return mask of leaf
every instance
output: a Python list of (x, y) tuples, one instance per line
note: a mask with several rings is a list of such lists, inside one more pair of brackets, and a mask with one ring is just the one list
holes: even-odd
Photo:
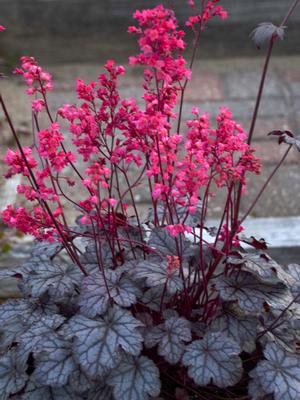
[(119, 346), (127, 353), (134, 355), (138, 355), (142, 348), (142, 337), (137, 328), (143, 324), (134, 318), (131, 313), (114, 305), (105, 316), (93, 319), (93, 320), (81, 315), (74, 316), (68, 323), (69, 335), (74, 337), (74, 353), (83, 370), (90, 376), (101, 376), (109, 368), (113, 368), (119, 360)]
[(187, 348), (182, 360), (183, 364), (188, 367), (188, 375), (199, 385), (204, 386), (210, 384), (212, 382), (217, 386), (222, 388), (235, 385), (241, 378), (242, 374), (242, 362), (238, 355), (241, 350), (239, 345), (230, 338), (227, 337), (220, 333), (207, 333), (203, 339), (192, 342)]
[(88, 376), (85, 373), (80, 367), (77, 367), (71, 374), (69, 378), (69, 384), (75, 393), (79, 394), (84, 393), (91, 389), (92, 383)]
[(253, 317), (248, 316), (238, 315), (231, 310), (222, 310), (220, 314), (213, 320), (209, 328), (213, 332), (219, 332), (231, 338), (235, 341), (240, 344), (241, 348), (245, 351), (250, 353), (255, 350), (256, 346), (255, 342), (257, 334), (257, 319)]
[(284, 131), (277, 130), (270, 132), (268, 135), (278, 136), (278, 142), (279, 144), (284, 143), (295, 146), (298, 151), (300, 152), (300, 136), (295, 136), (292, 132), (288, 131)]
[(118, 271), (106, 270), (104, 274), (100, 273), (94, 274), (84, 278), (81, 290), (80, 299), (79, 303), (81, 312), (88, 317), (95, 317), (97, 314), (102, 315), (107, 309), (110, 299), (113, 299), (115, 303), (121, 306), (126, 307), (136, 303), (136, 297), (140, 295), (140, 291), (129, 278), (122, 276)]
[[(87, 269), (90, 274), (99, 271), (99, 263), (97, 253), (99, 253), (99, 249), (96, 248), (95, 239), (85, 238), (83, 242), (85, 246), (85, 252), (81, 255), (80, 259), (82, 263)], [(97, 246), (101, 246), (101, 256), (103, 264), (107, 267), (113, 266), (112, 259), (112, 255), (111, 250), (107, 242), (103, 239), (98, 239)], [(105, 237), (105, 233), (103, 231), (102, 235)]]
[(169, 255), (173, 255), (178, 256), (177, 246), (176, 243), (180, 243), (179, 237), (181, 239), (182, 253), (181, 255), (184, 260), (194, 255), (194, 250), (191, 246), (191, 244), (182, 234), (175, 238), (170, 235), (168, 231), (164, 228), (154, 228), (151, 232), (148, 244), (152, 247), (163, 256)]
[(33, 323), (37, 321), (42, 317), (48, 315), (49, 313), (53, 314), (57, 309), (56, 305), (51, 305), (47, 304), (37, 301), (32, 301), (28, 299), (15, 299), (11, 300), (8, 300), (4, 303), (0, 305), (0, 321), (3, 324), (7, 324), (11, 321), (20, 318), (25, 321), (29, 323)]
[(19, 344), (17, 348), (17, 355), (19, 363), (25, 365), (27, 361), (29, 355), (36, 347), (39, 341), (49, 334), (54, 332), (60, 325), (62, 325), (65, 319), (60, 315), (51, 315), (53, 316), (42, 317), (37, 321), (32, 324), (23, 324), (23, 332), (18, 336), (17, 341)]
[(150, 348), (158, 344), (158, 354), (165, 358), (170, 364), (176, 364), (180, 359), (183, 353), (185, 347), (183, 342), (188, 342), (192, 340), (190, 324), (185, 318), (171, 317), (163, 323), (152, 329), (146, 334), (145, 339), (145, 345)]
[(264, 284), (257, 280), (251, 273), (245, 272), (238, 272), (240, 273), (235, 273), (228, 277), (223, 276), (219, 278), (216, 285), (219, 291), (221, 298), (226, 301), (238, 301), (239, 307), (245, 311), (250, 312), (261, 312), (264, 303), (266, 303), (275, 310), (283, 310), (289, 305), (292, 300), (292, 297), (290, 293), (282, 283), (271, 285)]
[(107, 384), (113, 387), (113, 392), (115, 400), (146, 400), (150, 397), (158, 396), (160, 392), (160, 386), (159, 371), (152, 360), (144, 356), (137, 358), (130, 356), (126, 356), (122, 361), (110, 374), (107, 380)]
[(50, 243), (46, 241), (41, 241), (36, 244), (33, 248), (31, 253), (32, 255), (32, 259), (30, 260), (34, 260), (33, 259), (38, 262), (41, 261), (47, 261), (51, 260), (62, 250), (64, 246), (60, 243), (56, 242), (52, 243)]
[(76, 365), (72, 356), (72, 343), (67, 341), (55, 334), (44, 337), (41, 337), (37, 347), (34, 351), (35, 359), (35, 370), (32, 376), (35, 381), (42, 384), (52, 386), (64, 386), (67, 382), (69, 377), (74, 370), (76, 370)]
[(291, 287), (291, 291), (293, 296), (295, 297), (295, 300), (298, 304), (300, 301), (300, 295), (299, 297), (300, 291), (300, 265), (296, 264), (290, 264), (287, 266), (287, 270), (293, 280)]
[(282, 266), (272, 259), (265, 253), (257, 253), (241, 254), (240, 252), (239, 257), (232, 256), (228, 258), (228, 262), (237, 265), (241, 264), (243, 270), (252, 273), (261, 281), (265, 283), (275, 284), (280, 282), (284, 283), (289, 287), (292, 281), (290, 274), (282, 267)]
[(284, 39), (284, 31), (285, 27), (282, 26), (278, 27), (273, 24), (270, 22), (264, 22), (259, 24), (257, 28), (256, 28), (251, 32), (250, 37), (254, 42), (259, 49), (263, 44), (264, 44), (269, 42), (274, 36), (277, 37), (282, 40)]
[(100, 382), (100, 383), (97, 384), (89, 391), (88, 395), (87, 400), (114, 400), (113, 396), (112, 395), (112, 388)]
[(2, 327), (0, 333), (0, 350), (3, 351), (7, 350), (7, 349), (12, 343), (16, 341), (16, 339), (20, 334), (24, 332), (24, 324), (21, 318), (19, 317), (14, 317), (16, 318), (11, 319), (3, 326)]
[(23, 273), (23, 278), (21, 288), (25, 295), (30, 294), (31, 297), (37, 298), (48, 292), (52, 298), (58, 301), (64, 298), (65, 296), (73, 294), (74, 289), (78, 284), (82, 276), (83, 277), (76, 267), (72, 265), (59, 265), (51, 262), (42, 261), (40, 262), (28, 262), (22, 267)]
[[(160, 311), (161, 301), (161, 299), (163, 295), (164, 289), (164, 285), (159, 285), (161, 286), (156, 286), (146, 290), (141, 300), (142, 303), (150, 309), (156, 311)], [(163, 303), (165, 303), (169, 300), (170, 296), (167, 292), (163, 299)]]
[(179, 276), (179, 270), (175, 270), (171, 272), (168, 271), (168, 264), (164, 261), (159, 264), (145, 260), (137, 264), (133, 275), (137, 278), (145, 278), (146, 282), (149, 287), (155, 287), (165, 285), (167, 290), (170, 294), (174, 294), (178, 291), (182, 290), (183, 286), (182, 280)]
[(252, 379), (250, 381), (248, 385), (248, 393), (251, 399), (252, 400), (273, 400), (273, 396), (267, 394), (264, 390), (260, 383), (257, 375), (255, 369), (249, 372), (249, 374)]
[(239, 240), (253, 247), (257, 250), (267, 250), (268, 248), (265, 239), (261, 238), (259, 240), (254, 237), (255, 236), (248, 237), (242, 234), (241, 235), (239, 234), (238, 236)]
[(30, 380), (21, 399), (24, 400), (78, 400), (82, 400), (82, 397), (77, 396), (68, 386), (63, 387), (51, 388), (52, 387), (42, 385), (37, 383), (32, 380)]
[(300, 397), (300, 355), (290, 353), (285, 351), (279, 346), (274, 343), (268, 343), (264, 351), (265, 360), (259, 362), (255, 370), (255, 372), (262, 387), (266, 393), (273, 393), (275, 400), (294, 400)]
[(263, 318), (260, 318), (263, 325), (260, 330), (265, 334), (260, 338), (260, 342), (264, 345), (269, 342), (274, 342), (285, 350), (295, 352), (297, 348), (297, 343), (300, 339), (299, 334), (299, 330), (294, 328), (294, 318), (293, 313), (288, 310), (282, 315), (280, 316), (273, 315), (270, 311), (265, 317), (263, 322)]
[(18, 366), (15, 350), (12, 350), (0, 357), (0, 394), (10, 395), (15, 393), (22, 389), (26, 382), (28, 378), (28, 376), (22, 367)]

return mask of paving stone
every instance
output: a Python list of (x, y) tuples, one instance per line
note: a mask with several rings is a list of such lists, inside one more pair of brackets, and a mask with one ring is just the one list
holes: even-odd
[[(257, 71), (240, 73), (238, 75), (234, 70), (233, 72), (227, 73), (224, 78), (224, 88), (226, 97), (234, 99), (247, 99), (256, 98), (260, 82), (260, 75)], [(264, 97), (270, 97), (274, 96), (277, 97), (283, 95), (283, 88), (282, 84), (276, 75), (271, 73), (267, 77), (264, 90)]]
[[(300, 215), (300, 164), (293, 165), (284, 165), (279, 169), (262, 196), (258, 202), (254, 210), (251, 214), (254, 217), (288, 216), (295, 216)], [(242, 210), (246, 211), (266, 180), (270, 175), (274, 168), (274, 166), (268, 166), (263, 169), (261, 176), (249, 176), (248, 195), (244, 197), (242, 204)]]
[(191, 81), (188, 85), (185, 92), (185, 100), (189, 102), (195, 102), (208, 100), (212, 101), (223, 100), (224, 96), (223, 82), (219, 74), (213, 73), (194, 73)]
[(298, 97), (299, 100), (300, 94), (300, 81), (293, 81), (291, 82), (290, 83), (290, 88), (291, 92), (294, 97)]
[[(201, 112), (209, 112), (213, 118), (218, 114), (220, 107), (228, 107), (232, 112), (234, 117), (237, 121), (250, 119), (252, 117), (255, 104), (254, 100), (245, 99), (237, 100), (229, 100), (225, 99), (227, 100), (214, 102), (185, 103), (183, 108), (183, 112), (184, 118), (188, 118), (188, 117), (193, 106), (199, 107)], [(287, 106), (281, 98), (268, 98), (261, 102), (259, 113), (259, 117), (264, 118), (270, 117), (278, 119), (278, 118), (286, 116), (288, 114), (288, 110)]]
[[(292, 131), (295, 129), (296, 123), (288, 118), (284, 116), (280, 118), (273, 117), (263, 118), (258, 118), (256, 122), (254, 134), (254, 139), (267, 139), (267, 135), (274, 130), (288, 130)], [(240, 122), (243, 127), (246, 131), (249, 131), (251, 122), (251, 119)]]

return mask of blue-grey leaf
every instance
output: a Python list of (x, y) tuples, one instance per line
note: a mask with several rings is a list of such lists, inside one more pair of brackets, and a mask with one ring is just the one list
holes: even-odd
[(251, 399), (252, 400), (273, 400), (273, 396), (271, 395), (266, 393), (261, 385), (255, 369), (249, 372), (249, 374), (252, 379), (249, 381), (248, 388), (248, 393)]
[(26, 387), (25, 391), (20, 400), (82, 400), (82, 397), (75, 394), (69, 386), (61, 387), (57, 387), (53, 388), (49, 386), (45, 386), (40, 384), (36, 382), (31, 379)]
[(270, 22), (259, 23), (258, 27), (253, 30), (250, 35), (251, 39), (253, 40), (257, 47), (261, 47), (263, 44), (267, 43), (271, 40), (273, 36), (275, 36), (282, 40), (283, 40), (284, 36), (284, 31), (285, 27), (282, 26), (278, 27), (273, 24)]
[(29, 295), (35, 298), (37, 298), (48, 292), (51, 297), (57, 301), (65, 298), (65, 296), (73, 294), (74, 288), (77, 287), (80, 281), (83, 276), (75, 265), (60, 265), (45, 261), (39, 262), (29, 262), (23, 265), (23, 270), (24, 272), (21, 286), (20, 286), (25, 295)]
[(69, 384), (73, 391), (77, 394), (85, 393), (90, 390), (93, 385), (92, 381), (90, 379), (82, 369), (78, 366), (77, 367), (71, 374), (69, 378)]
[(69, 335), (74, 337), (74, 353), (83, 370), (90, 376), (102, 376), (107, 370), (107, 368), (113, 368), (119, 360), (120, 355), (119, 348), (121, 348), (127, 353), (134, 355), (138, 355), (142, 348), (142, 337), (138, 329), (143, 324), (134, 318), (129, 312), (114, 305), (102, 318), (98, 317), (93, 320), (81, 315), (75, 315), (68, 323)]
[(101, 382), (97, 384), (92, 388), (91, 388), (88, 394), (87, 400), (114, 400), (114, 398), (112, 394), (112, 388)]
[(79, 304), (82, 313), (88, 317), (92, 317), (103, 314), (107, 309), (110, 299), (112, 299), (117, 304), (124, 307), (128, 307), (131, 305), (136, 303), (136, 297), (140, 295), (140, 291), (130, 279), (113, 270), (107, 270), (102, 273), (93, 274), (85, 278), (82, 285)]
[(219, 278), (216, 285), (219, 291), (221, 298), (226, 301), (237, 301), (240, 308), (248, 312), (260, 312), (265, 302), (274, 310), (283, 310), (292, 302), (292, 297), (290, 292), (283, 283), (272, 284), (273, 285), (260, 282), (257, 278), (250, 273), (246, 272), (233, 273), (228, 277), (223, 276)]
[(180, 359), (182, 355), (185, 348), (184, 343), (192, 340), (190, 323), (185, 318), (171, 317), (161, 324), (153, 328), (146, 334), (145, 339), (145, 345), (148, 347), (152, 347), (158, 344), (158, 354), (165, 358), (170, 364), (176, 364)]
[[(164, 291), (164, 285), (160, 285), (160, 286), (151, 287), (150, 289), (146, 290), (141, 300), (143, 304), (147, 306), (150, 309), (156, 311), (160, 311), (161, 301)], [(168, 301), (170, 295), (166, 292), (163, 298), (163, 304)]]
[(216, 316), (209, 327), (210, 331), (215, 332), (220, 332), (229, 337), (230, 337), (240, 344), (241, 348), (246, 351), (250, 353), (255, 350), (256, 346), (257, 326), (257, 320), (255, 317), (240, 315), (232, 310), (227, 309), (221, 311), (219, 315)]
[(42, 384), (57, 387), (66, 385), (69, 377), (76, 369), (76, 365), (72, 355), (72, 343), (60, 337), (56, 334), (52, 334), (45, 337), (41, 337), (36, 349), (34, 349), (35, 363), (35, 369), (32, 376), (35, 381)]
[(114, 400), (147, 400), (152, 397), (158, 396), (160, 392), (160, 386), (159, 371), (152, 360), (144, 356), (137, 358), (130, 356), (126, 356), (122, 361), (110, 374), (107, 380), (107, 384), (113, 387)]
[(60, 315), (56, 315), (48, 316), (42, 316), (39, 321), (37, 321), (31, 324), (24, 324), (23, 328), (23, 332), (18, 336), (17, 340), (18, 344), (17, 351), (17, 355), (18, 363), (25, 365), (27, 361), (29, 355), (36, 347), (39, 341), (47, 335), (52, 333), (63, 324), (65, 318)]
[(183, 289), (183, 283), (181, 278), (179, 275), (179, 270), (176, 270), (169, 272), (167, 262), (164, 261), (160, 263), (151, 262), (146, 260), (139, 262), (136, 266), (134, 274), (136, 278), (146, 278), (146, 283), (149, 287), (166, 286), (167, 291), (171, 294), (173, 294)]
[(177, 242), (180, 249), (181, 246), (181, 254), (184, 259), (193, 256), (194, 251), (191, 247), (191, 243), (186, 239), (184, 235), (180, 235), (176, 238), (171, 236), (165, 228), (154, 228), (151, 232), (148, 244), (152, 247), (163, 256), (172, 255), (178, 256), (178, 251)]
[(291, 290), (292, 294), (295, 298), (296, 303), (300, 303), (300, 265), (296, 264), (290, 264), (287, 266), (287, 270), (290, 275), (292, 278)]
[(33, 247), (32, 252), (32, 258), (36, 260), (37, 261), (47, 261), (47, 260), (55, 258), (56, 255), (63, 249), (63, 245), (62, 244), (57, 242), (51, 243), (50, 243), (46, 241), (43, 241), (39, 242)]
[(199, 385), (204, 386), (212, 383), (221, 388), (235, 385), (241, 379), (243, 370), (240, 357), (238, 356), (241, 350), (239, 345), (232, 339), (223, 335), (222, 333), (207, 333), (202, 340), (195, 341), (188, 345), (182, 359), (183, 364), (188, 367), (188, 375)]
[(300, 398), (300, 355), (291, 353), (283, 350), (282, 348), (274, 343), (268, 343), (264, 351), (265, 360), (259, 362), (255, 370), (255, 372), (263, 389), (266, 393), (273, 394), (275, 400), (294, 400)]
[[(80, 259), (82, 263), (87, 269), (90, 274), (99, 271), (99, 256), (100, 258), (99, 246), (101, 246), (101, 260), (103, 264), (107, 268), (113, 265), (112, 260), (112, 255), (111, 250), (108, 244), (106, 239), (97, 240), (97, 247), (94, 239), (87, 238), (89, 239), (84, 239), (85, 248), (85, 252), (81, 255)], [(105, 235), (103, 232), (102, 236), (105, 237)]]
[(276, 284), (281, 282), (285, 284), (290, 285), (292, 281), (290, 274), (279, 264), (268, 256), (267, 254), (261, 253), (250, 253), (248, 254), (241, 254), (242, 258), (232, 257), (228, 257), (228, 262), (236, 264), (241, 264), (242, 270), (249, 272), (255, 275), (258, 279), (264, 283)]
[(8, 352), (0, 357), (0, 394), (8, 396), (17, 392), (23, 388), (28, 378), (28, 376), (25, 371), (23, 367), (18, 365), (14, 349)]
[(269, 342), (274, 342), (285, 350), (295, 352), (297, 348), (297, 344), (300, 339), (299, 330), (295, 329), (293, 325), (294, 319), (293, 312), (292, 314), (288, 309), (284, 314), (279, 317), (268, 312), (264, 319), (263, 325), (260, 330), (265, 334), (260, 338), (260, 342), (265, 345)]

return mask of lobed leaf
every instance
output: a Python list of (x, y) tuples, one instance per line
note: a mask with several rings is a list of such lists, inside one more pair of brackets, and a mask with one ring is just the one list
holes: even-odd
[(45, 337), (41, 337), (37, 347), (34, 351), (35, 359), (35, 369), (32, 376), (35, 381), (42, 384), (52, 386), (64, 386), (68, 381), (70, 374), (76, 370), (76, 366), (72, 354), (72, 343), (65, 340), (56, 334), (52, 334)]
[(83, 314), (89, 317), (94, 317), (98, 314), (101, 315), (106, 312), (111, 298), (117, 304), (124, 307), (128, 307), (131, 305), (136, 303), (137, 296), (140, 296), (140, 291), (132, 281), (117, 271), (110, 270), (106, 270), (104, 274), (100, 273), (94, 274), (84, 278), (81, 290), (79, 303), (81, 311)]
[(22, 394), (21, 400), (78, 400), (82, 400), (82, 397), (77, 396), (72, 390), (69, 386), (61, 387), (57, 387), (53, 388), (49, 386), (45, 386), (35, 382), (31, 379), (27, 385), (23, 395)]
[(148, 347), (152, 347), (158, 344), (158, 354), (165, 358), (170, 364), (176, 364), (180, 359), (184, 351), (184, 342), (188, 342), (192, 340), (190, 324), (185, 318), (171, 317), (161, 324), (153, 328), (146, 334), (145, 339), (145, 345)]
[(300, 355), (284, 351), (281, 347), (274, 343), (268, 343), (264, 351), (265, 360), (259, 362), (254, 372), (258, 379), (260, 384), (265, 392), (271, 394), (273, 393), (275, 400), (294, 400), (300, 398)]
[(113, 368), (120, 359), (119, 346), (127, 353), (134, 355), (138, 355), (142, 347), (142, 337), (137, 328), (143, 325), (130, 314), (132, 313), (113, 305), (108, 311), (106, 315), (101, 318), (90, 319), (82, 315), (77, 315), (72, 317), (68, 324), (69, 336), (74, 337), (74, 353), (83, 370), (90, 376), (102, 376), (109, 368)]
[(19, 366), (17, 360), (16, 353), (13, 349), (4, 355), (0, 357), (0, 394), (8, 396), (17, 392), (22, 389), (26, 382), (28, 378), (28, 376), (22, 366)]
[(295, 136), (292, 132), (288, 131), (284, 131), (277, 130), (270, 132), (268, 135), (278, 136), (278, 142), (279, 144), (284, 143), (295, 146), (295, 147), (299, 152), (300, 150), (300, 136)]
[(112, 392), (112, 388), (100, 382), (101, 383), (96, 384), (89, 392), (88, 395), (87, 400), (115, 400), (113, 397)]
[(148, 243), (150, 247), (152, 247), (163, 256), (172, 255), (178, 256), (177, 245), (180, 241), (181, 251), (181, 255), (183, 259), (187, 259), (194, 255), (194, 250), (191, 246), (191, 243), (182, 235), (175, 237), (171, 236), (168, 231), (164, 228), (153, 228), (151, 232)]
[(42, 339), (47, 335), (54, 333), (54, 331), (62, 325), (65, 320), (65, 318), (60, 315), (52, 315), (41, 317), (40, 321), (36, 321), (32, 324), (23, 324), (23, 331), (18, 337), (16, 341), (18, 342), (17, 353), (18, 362), (22, 365), (26, 364), (29, 354), (34, 350), (41, 339)]
[(255, 350), (256, 346), (255, 342), (257, 334), (257, 320), (255, 317), (240, 315), (231, 310), (223, 310), (212, 322), (209, 328), (211, 332), (219, 332), (231, 338), (238, 343), (239, 343), (242, 349), (250, 353)]
[(241, 254), (241, 252), (239, 257), (234, 257), (232, 256), (228, 258), (228, 262), (234, 264), (241, 264), (242, 270), (249, 272), (256, 276), (259, 280), (265, 283), (271, 284), (275, 284), (280, 282), (284, 283), (289, 286), (290, 286), (292, 282), (292, 278), (290, 274), (279, 264), (264, 253), (257, 253)]
[[(160, 311), (161, 301), (163, 295), (164, 289), (164, 285), (160, 285), (160, 286), (151, 287), (150, 289), (146, 290), (141, 300), (142, 303), (150, 309), (156, 311)], [(163, 299), (163, 304), (167, 302), (170, 296), (167, 292), (164, 296)]]
[(232, 339), (225, 336), (221, 333), (207, 333), (202, 340), (195, 341), (188, 345), (182, 359), (183, 364), (188, 367), (188, 375), (194, 380), (196, 384), (203, 386), (213, 383), (217, 386), (222, 388), (235, 385), (241, 378), (243, 369), (241, 360), (238, 355), (241, 350), (239, 345)]
[(65, 296), (72, 295), (75, 289), (83, 276), (75, 266), (71, 265), (60, 265), (45, 261), (39, 262), (29, 262), (23, 265), (22, 270), (23, 279), (22, 280), (21, 289), (25, 295), (29, 295), (34, 298), (38, 298), (47, 293), (54, 299), (57, 301), (64, 299)]
[(107, 384), (113, 387), (114, 400), (147, 400), (151, 397), (159, 396), (160, 390), (160, 386), (159, 371), (152, 360), (144, 356), (137, 358), (130, 356), (126, 356), (114, 370), (110, 374), (107, 380)]
[(219, 291), (221, 298), (226, 301), (237, 301), (240, 308), (248, 312), (261, 312), (264, 303), (266, 303), (275, 310), (284, 310), (291, 303), (292, 299), (291, 293), (287, 289), (284, 284), (278, 283), (273, 285), (262, 283), (254, 276), (250, 273), (246, 272), (238, 272), (240, 273), (235, 273), (228, 277), (223, 276), (219, 278), (216, 285)]
[(250, 35), (251, 38), (259, 49), (263, 44), (264, 44), (269, 42), (273, 37), (277, 37), (282, 40), (283, 40), (284, 36), (284, 31), (285, 27), (282, 26), (278, 27), (273, 24), (270, 22), (263, 22), (258, 25), (258, 27), (253, 30)]
[(269, 394), (266, 393), (261, 385), (257, 374), (255, 370), (255, 369), (249, 372), (249, 374), (252, 379), (249, 381), (248, 388), (248, 393), (251, 399), (252, 400), (273, 400), (273, 396)]
[(167, 263), (164, 261), (159, 264), (145, 260), (136, 265), (134, 276), (137, 278), (146, 278), (146, 284), (150, 287), (166, 286), (167, 291), (171, 294), (175, 293), (182, 290), (183, 286), (182, 280), (179, 275), (179, 270), (169, 272)]

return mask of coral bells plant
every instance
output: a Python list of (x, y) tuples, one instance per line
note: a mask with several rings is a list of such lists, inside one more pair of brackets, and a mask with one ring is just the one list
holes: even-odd
[[(215, 120), (194, 107), (187, 122), (182, 119), (185, 89), (192, 78), (192, 68), (201, 35), (210, 19), (216, 17), (226, 18), (227, 14), (217, 0), (200, 2), (188, 1), (193, 13), (185, 25), (194, 32), (193, 54), (189, 65), (183, 55), (186, 44), (173, 11), (161, 5), (134, 13), (136, 25), (129, 27), (129, 32), (137, 36), (140, 52), (129, 60), (130, 64), (144, 67), (143, 106), (138, 106), (134, 98), (122, 99), (117, 89), (126, 69), (109, 59), (98, 79), (89, 83), (77, 80), (78, 104), (65, 104), (52, 116), (48, 104), (48, 97), (53, 87), (52, 78), (32, 57), (23, 57), (15, 73), (24, 78), (32, 105), (35, 140), (31, 147), (22, 147), (2, 95), (0, 99), (2, 108), (17, 144), (17, 150), (8, 150), (5, 159), (8, 168), (6, 178), (19, 174), (24, 178), (16, 190), (26, 201), (24, 207), (7, 206), (1, 215), (6, 224), (38, 239), (31, 259), (13, 271), (1, 271), (1, 279), (13, 276), (18, 279), (22, 297), (0, 304), (0, 385), (1, 399), (38, 400), (42, 399), (130, 400), (257, 399), (294, 400), (300, 398), (300, 334), (300, 266), (292, 264), (285, 268), (267, 256), (265, 241), (243, 236), (243, 222), (292, 147), (299, 147), (299, 140), (290, 132), (271, 132), (288, 145), (286, 153), (244, 215), (240, 213), (240, 201), (254, 175), (260, 173), (261, 164), (251, 143), (270, 56), (277, 39), (283, 37), (283, 28), (298, 1), (294, 2), (280, 27), (269, 24), (260, 25), (253, 34), (256, 44), (269, 46), (250, 131), (246, 133), (226, 107), (221, 108)], [(228, 193), (218, 227), (207, 226), (206, 217), (213, 198), (222, 192)], [(149, 186), (151, 207), (147, 215), (141, 216), (134, 195)], [(70, 223), (66, 214), (66, 205), (75, 207), (78, 212), (76, 223)], [(41, 114), (46, 114), (49, 126), (41, 127)], [(79, 202), (71, 194), (71, 190), (81, 194)], [(245, 244), (253, 248), (248, 253)]]

